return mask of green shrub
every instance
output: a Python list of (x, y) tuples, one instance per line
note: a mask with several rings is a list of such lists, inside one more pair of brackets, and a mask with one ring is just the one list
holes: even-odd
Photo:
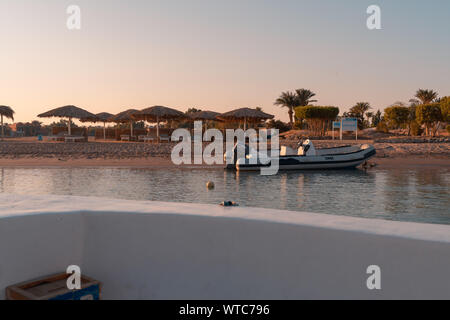
[(389, 125), (391, 127), (396, 129), (407, 123), (409, 117), (410, 111), (408, 107), (398, 106), (393, 106), (385, 109), (384, 113), (385, 115), (385, 119)]
[(302, 130), (304, 126), (303, 121), (299, 119), (295, 119), (294, 126), (292, 127), (296, 130)]
[(295, 111), (297, 118), (302, 119), (316, 119), (333, 120), (338, 116), (339, 112), (339, 108), (335, 107), (327, 106), (307, 106), (303, 107), (296, 107)]
[(442, 116), (441, 109), (439, 103), (434, 103), (430, 104), (420, 105), (416, 107), (416, 119), (419, 124), (424, 124), (426, 129), (426, 135), (430, 135), (430, 134), (434, 133), (437, 123), (442, 120)]
[(322, 136), (325, 135), (326, 130), (330, 127), (331, 121), (335, 120), (339, 113), (339, 108), (330, 106), (306, 106), (295, 108), (296, 119), (303, 119), (307, 122), (309, 129), (313, 134)]
[(270, 128), (278, 129), (280, 133), (286, 132), (290, 130), (291, 129), (289, 125), (289, 124), (283, 122), (279, 120), (271, 120), (267, 122), (267, 127)]
[(376, 127), (376, 131), (378, 132), (389, 133), (389, 129), (386, 123), (387, 122), (382, 121), (381, 122), (380, 121)]
[(439, 103), (441, 111), (442, 119), (442, 121), (446, 122), (450, 122), (450, 96), (445, 97), (441, 98)]
[(418, 136), (422, 135), (423, 131), (423, 130), (420, 124), (416, 121), (412, 121), (410, 124), (410, 134), (413, 136)]

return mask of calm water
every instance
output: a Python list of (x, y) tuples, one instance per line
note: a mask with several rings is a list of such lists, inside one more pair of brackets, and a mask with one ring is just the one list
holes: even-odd
[[(365, 172), (361, 170), (314, 172), (297, 172), (281, 173), (275, 176), (263, 176), (253, 173), (237, 173), (220, 170), (186, 169), (157, 170), (141, 169), (117, 169), (61, 168), (59, 169), (0, 169), (0, 192), (26, 194), (50, 194), (105, 197), (113, 198), (183, 202), (191, 202), (217, 204), (225, 200), (233, 200), (244, 206), (271, 208), (376, 218), (446, 224), (450, 224), (450, 170), (442, 169), (382, 170), (378, 169)], [(214, 181), (216, 186), (215, 190), (207, 191), (205, 185), (208, 180)]]

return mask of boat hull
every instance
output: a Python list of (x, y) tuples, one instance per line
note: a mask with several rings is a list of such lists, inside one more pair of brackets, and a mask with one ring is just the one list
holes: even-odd
[[(345, 169), (354, 168), (362, 164), (376, 154), (375, 148), (371, 146), (372, 147), (348, 154), (339, 154), (316, 156), (285, 156), (279, 157), (279, 170), (305, 170), (338, 169)], [(270, 166), (270, 164), (252, 164), (247, 160), (240, 159), (237, 162), (235, 169), (239, 171), (259, 171), (261, 168)]]

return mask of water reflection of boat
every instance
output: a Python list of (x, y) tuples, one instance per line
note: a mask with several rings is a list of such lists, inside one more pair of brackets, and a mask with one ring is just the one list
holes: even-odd
[[(334, 169), (354, 168), (360, 165), (375, 155), (376, 151), (374, 147), (368, 144), (358, 145), (352, 145), (330, 148), (316, 149), (310, 139), (300, 143), (297, 151), (283, 145), (277, 155), (279, 170), (289, 170)], [(274, 158), (262, 153), (256, 151), (247, 145), (237, 143), (232, 151), (227, 152), (224, 156), (227, 163), (227, 168), (242, 171), (257, 171), (264, 167), (275, 165)]]

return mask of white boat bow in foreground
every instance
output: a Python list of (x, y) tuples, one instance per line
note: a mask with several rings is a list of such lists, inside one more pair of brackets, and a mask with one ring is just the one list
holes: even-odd
[[(80, 265), (82, 273), (103, 282), (103, 298), (108, 299), (378, 299), (450, 299), (450, 226), (367, 219), (342, 216), (239, 207), (224, 207), (217, 205), (170, 203), (43, 195), (18, 195), (0, 194), (0, 299), (4, 297), (4, 290), (9, 285), (63, 271), (70, 265)], [(368, 267), (374, 265), (380, 268), (381, 290), (370, 290), (367, 285)]]

